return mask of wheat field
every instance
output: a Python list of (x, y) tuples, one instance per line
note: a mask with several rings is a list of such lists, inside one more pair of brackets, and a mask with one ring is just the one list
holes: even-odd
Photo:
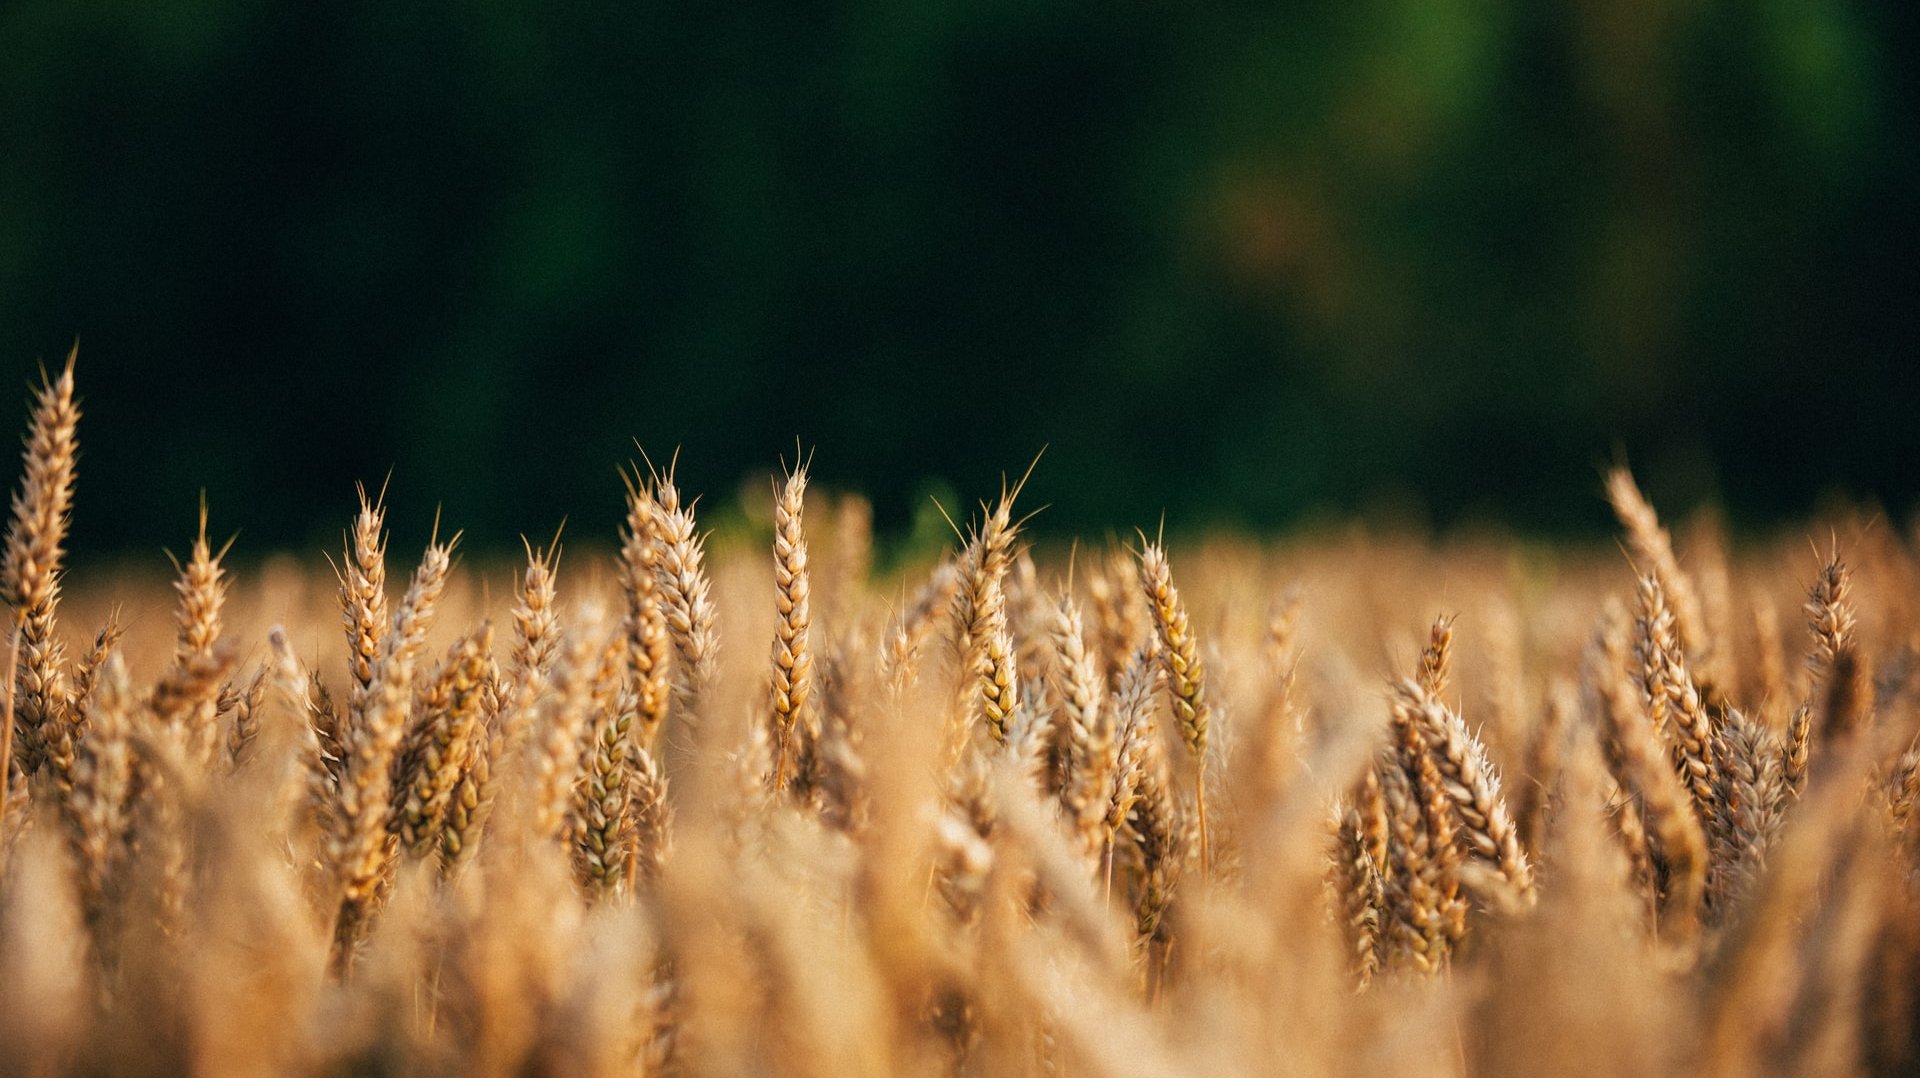
[(327, 565), (274, 560), (232, 572), (205, 505), (172, 580), (64, 572), (80, 427), (72, 358), (34, 393), (0, 575), (12, 616), (0, 770), (0, 1074), (1432, 1075), (1910, 1073), (1916, 1065), (1920, 944), (1915, 551), (1905, 535), (1864, 511), (1739, 545), (1708, 515), (1670, 532), (1623, 468), (1605, 476), (1621, 538), (1594, 548), (1334, 530), (1270, 545), (1229, 538), (1030, 546), (1018, 481), (988, 493), (940, 560), (876, 574), (867, 504), (811, 487), (807, 460), (768, 484), (769, 535), (712, 544), (670, 465), (627, 470), (621, 534), (529, 544), (521, 565), (466, 564), (451, 520), (420, 551), (389, 548), (383, 491), (342, 499), (343, 543)]

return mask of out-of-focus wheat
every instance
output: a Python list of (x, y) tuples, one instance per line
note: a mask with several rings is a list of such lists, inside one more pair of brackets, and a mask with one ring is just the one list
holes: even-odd
[[(63, 576), (76, 414), (72, 365), (37, 389), (4, 567), (20, 667), (5, 683), (19, 745), (0, 804), (0, 1074), (1272, 1074), (1906, 1074), (1920, 1061), (1920, 756), (1907, 619), (1920, 583), (1898, 538), (1841, 519), (1810, 590), (1790, 572), (1800, 539), (1730, 544), (1711, 521), (1686, 527), (1683, 551), (1624, 471), (1607, 480), (1635, 565), (1608, 548), (1530, 550), (1553, 567), (1515, 586), (1513, 548), (1491, 541), (1306, 536), (1269, 549), (1222, 537), (1074, 555), (1022, 534), (1010, 486), (942, 557), (869, 560), (869, 516), (798, 468), (773, 486), (771, 533), (702, 535), (673, 476), (628, 474), (622, 531), (577, 541), (563, 582), (556, 545), (528, 549), (490, 610), (492, 564), (453, 565), (451, 542), (432, 541), (403, 594), (386, 595), (387, 493), (360, 497), (337, 568), (338, 605), (302, 595), (256, 602), (252, 567), (197, 535), (173, 582)], [(1762, 612), (1804, 594), (1813, 652), (1803, 676), (1790, 671), (1777, 625), (1739, 626), (1733, 596)], [(821, 528), (819, 604), (803, 517)], [(1400, 642), (1430, 624), (1417, 660)]]

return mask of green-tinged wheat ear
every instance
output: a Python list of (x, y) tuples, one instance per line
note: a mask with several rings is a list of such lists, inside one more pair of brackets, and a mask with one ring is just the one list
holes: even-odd
[(57, 377), (45, 377), (35, 392), (23, 454), (24, 474), (13, 498), (4, 550), (0, 550), (0, 594), (12, 609), (19, 649), (13, 688), (15, 730), (9, 735), (15, 764), (29, 778), (38, 771), (45, 757), (45, 729), (62, 718), (71, 705), (65, 680), (63, 646), (56, 633), (56, 612), (61, 594), (62, 571), (76, 469), (79, 409), (74, 397), (75, 348)]

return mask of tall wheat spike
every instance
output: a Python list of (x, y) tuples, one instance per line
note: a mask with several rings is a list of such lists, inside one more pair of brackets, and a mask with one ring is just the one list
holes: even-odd
[[(24, 474), (13, 498), (4, 551), (0, 551), (0, 593), (13, 610), (18, 656), (13, 692), (14, 723), (8, 732), (15, 766), (29, 778), (38, 771), (44, 758), (46, 730), (64, 720), (69, 704), (64, 676), (64, 647), (56, 633), (56, 614), (61, 594), (62, 570), (76, 471), (79, 409), (73, 393), (77, 345), (58, 375), (48, 378), (43, 370), (41, 384), (35, 392), (23, 454)], [(0, 769), (0, 783), (8, 773)]]
[(394, 771), (408, 724), (414, 673), (450, 569), (457, 536), (446, 542), (431, 541), (384, 635), (380, 653), (367, 685), (360, 725), (351, 731), (337, 795), (338, 805), (328, 851), (340, 897), (334, 932), (334, 965), (345, 972), (373, 910), (391, 854), (388, 835)]
[(1703, 655), (1708, 648), (1700, 605), (1690, 578), (1682, 569), (1673, 548), (1671, 537), (1625, 467), (1610, 470), (1606, 481), (1608, 497), (1616, 514), (1626, 531), (1628, 540), (1641, 571), (1654, 575), (1671, 604), (1675, 644), (1682, 656), (1689, 659)]
[(637, 473), (621, 472), (626, 488), (626, 514), (621, 536), (621, 577), (627, 605), (625, 623), (629, 652), (629, 679), (636, 697), (639, 744), (654, 745), (666, 719), (671, 695), (671, 644), (658, 574), (663, 552), (652, 493)]
[(1004, 490), (992, 508), (982, 505), (982, 518), (963, 548), (957, 563), (959, 582), (954, 594), (955, 652), (959, 660), (966, 711), (977, 701), (987, 730), (996, 743), (1006, 743), (1010, 719), (1018, 705), (1019, 682), (1007, 608), (1005, 582), (1013, 561), (1013, 545), (1021, 524), (1012, 518), (1013, 503), (1021, 487)]
[[(207, 538), (207, 506), (203, 495), (200, 506), (197, 531), (186, 564), (174, 563), (178, 576), (174, 586), (178, 599), (174, 661), (176, 668), (184, 671), (212, 655), (222, 630), (221, 613), (231, 581), (221, 563), (231, 545), (231, 540), (214, 552)], [(185, 737), (192, 751), (209, 760), (219, 742), (215, 701), (208, 699), (183, 716), (186, 724)]]
[(696, 703), (715, 675), (718, 641), (715, 609), (709, 594), (710, 585), (704, 565), (704, 538), (696, 529), (692, 505), (683, 505), (671, 467), (655, 481), (652, 500), (654, 525), (658, 530), (661, 552), (655, 575), (663, 596), (669, 634), (679, 661), (672, 684), (672, 706), (685, 722), (697, 725)]
[(807, 466), (799, 462), (776, 491), (774, 553), (776, 627), (772, 650), (772, 702), (776, 761), (773, 784), (776, 790), (786, 789), (789, 755), (796, 725), (805, 720), (812, 691), (813, 656), (809, 640), (811, 618), (808, 550), (803, 527), (804, 498), (807, 482)]
[(1143, 542), (1139, 557), (1141, 585), (1149, 601), (1169, 698), (1181, 738), (1191, 752), (1196, 765), (1196, 798), (1203, 872), (1211, 873), (1211, 857), (1206, 814), (1207, 744), (1211, 711), (1205, 692), (1205, 673), (1187, 611), (1174, 584), (1165, 550), (1157, 543)]

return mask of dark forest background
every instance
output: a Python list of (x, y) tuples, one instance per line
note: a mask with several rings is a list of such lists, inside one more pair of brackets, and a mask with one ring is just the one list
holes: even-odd
[(821, 483), (869, 492), (883, 525), (897, 528), (941, 488), (977, 498), (1050, 444), (1032, 488), (1050, 529), (1280, 527), (1331, 514), (1393, 512), (1445, 526), (1488, 519), (1541, 534), (1591, 533), (1605, 524), (1597, 469), (1623, 454), (1664, 507), (1719, 501), (1738, 527), (1788, 519), (1832, 495), (1876, 500), (1902, 520), (1920, 493), (1920, 379), (1910, 266), (1916, 247), (1915, 5), (1839, 0), (1353, 0), (1247, 4), (978, 0), (670, 5), (339, 0), (8, 0), (0, 5), (0, 363), (2, 404), (78, 340), (86, 408), (76, 541), (97, 550), (179, 545), (204, 487), (219, 530), (241, 529), (243, 549), (337, 540), (357, 480), (392, 476), (397, 512), (424, 522), (436, 504), (482, 548), (555, 527), (610, 537), (632, 438), (661, 455), (680, 445), (684, 486), (727, 504), (805, 440)]

